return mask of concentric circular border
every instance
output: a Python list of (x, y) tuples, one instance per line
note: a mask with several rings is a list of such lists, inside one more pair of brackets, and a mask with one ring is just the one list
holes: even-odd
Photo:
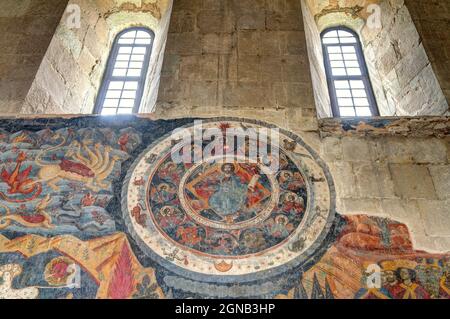
[[(336, 219), (336, 194), (333, 179), (327, 165), (311, 147), (303, 141), (301, 137), (289, 131), (282, 129), (275, 125), (257, 120), (243, 118), (229, 117), (218, 117), (220, 118), (197, 119), (205, 123), (224, 122), (235, 122), (246, 123), (267, 128), (279, 129), (280, 133), (290, 138), (308, 151), (313, 158), (314, 162), (321, 168), (325, 176), (329, 189), (329, 212), (323, 228), (321, 232), (316, 239), (305, 251), (295, 258), (282, 265), (269, 269), (241, 275), (213, 275), (200, 273), (185, 269), (167, 260), (154, 252), (135, 231), (128, 209), (128, 204), (127, 200), (128, 188), (134, 171), (146, 155), (163, 141), (171, 137), (171, 133), (164, 135), (156, 140), (139, 155), (129, 169), (123, 183), (121, 198), (121, 203), (122, 213), (127, 229), (141, 250), (148, 256), (166, 269), (176, 274), (192, 280), (204, 282), (229, 284), (227, 283), (247, 283), (259, 280), (265, 280), (280, 275), (285, 272), (300, 267), (313, 258), (320, 250)], [(179, 127), (179, 129), (187, 129), (191, 128), (195, 125), (194, 118), (192, 123)], [(307, 174), (304, 174), (307, 184), (310, 184)], [(309, 189), (310, 196), (315, 197), (315, 194)]]
[[(275, 207), (280, 195), (278, 191), (274, 191), (271, 195), (270, 201), (270, 205), (266, 208), (260, 213), (256, 216), (248, 220), (234, 224), (235, 227), (232, 226), (228, 227), (223, 227), (223, 223), (207, 220), (207, 218), (195, 214), (190, 212), (191, 208), (187, 202), (185, 196), (181, 197), (180, 195), (180, 201), (181, 205), (185, 210), (187, 215), (195, 221), (203, 226), (214, 227), (218, 229), (231, 230), (238, 230), (244, 227), (249, 227), (256, 222), (264, 220), (269, 217)], [(190, 173), (205, 163), (203, 162), (195, 165), (188, 170), (181, 180), (179, 187), (179, 194), (184, 194), (183, 189), (186, 183), (186, 180), (190, 177)], [(272, 187), (277, 184), (274, 177), (268, 177)], [(212, 161), (220, 158), (216, 156), (207, 159), (206, 161)]]

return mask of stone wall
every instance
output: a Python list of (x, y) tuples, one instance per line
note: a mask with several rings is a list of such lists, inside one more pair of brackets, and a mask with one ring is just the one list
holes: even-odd
[(362, 211), (369, 215), (387, 217), (403, 222), (409, 227), (414, 245), (418, 249), (427, 249), (433, 251), (448, 251), (450, 247), (450, 230), (448, 226), (450, 222), (449, 208), (450, 204), (450, 139), (393, 137), (327, 137), (317, 142), (317, 147), (330, 168), (336, 184), (337, 196), (337, 207), (339, 212), (345, 215), (361, 214)]
[(300, 0), (265, 1), (261, 0), (176, 0), (174, 5), (156, 113), (162, 117), (226, 115), (256, 117), (272, 122), (280, 123), (286, 126), (310, 130), (317, 129), (317, 122), (308, 61)]
[(328, 92), (327, 80), (325, 71), (323, 50), (322, 49), (320, 32), (316, 26), (315, 19), (308, 7), (306, 6), (304, 1), (302, 1), (302, 7), (306, 38), (308, 49), (308, 54), (314, 91), (315, 103), (318, 117), (323, 118), (330, 117), (332, 114), (329, 91)]
[(448, 102), (450, 99), (450, 38), (448, 31), (450, 28), (450, 2), (445, 0), (431, 0), (427, 1), (413, 0), (404, 0), (407, 6), (418, 31), (435, 73), (443, 90)]
[(435, 75), (416, 28), (408, 10), (403, 1), (383, 1), (380, 3), (381, 9), (381, 20), (383, 27), (379, 32), (367, 29), (362, 31), (366, 54), (373, 66), (373, 70), (377, 70), (381, 85), (378, 89), (380, 95), (383, 90), (388, 104), (379, 107), (383, 115), (413, 116), (422, 115), (442, 115), (448, 111), (448, 105), (440, 85)]
[[(448, 112), (448, 104), (442, 91), (440, 84), (433, 71), (431, 64), (409, 12), (403, 1), (374, 0), (369, 2), (360, 0), (350, 0), (338, 2), (306, 0), (307, 8), (313, 16), (317, 30), (315, 29), (311, 19), (306, 19), (307, 29), (315, 30), (308, 33), (310, 54), (312, 56), (313, 74), (319, 74), (319, 78), (324, 78), (323, 69), (314, 66), (314, 59), (322, 62), (321, 45), (318, 37), (313, 35), (328, 27), (342, 25), (352, 28), (359, 33), (379, 110), (382, 116), (403, 116), (442, 115)], [(379, 4), (382, 28), (371, 28), (366, 22), (371, 13), (368, 9), (368, 4)], [(327, 93), (327, 89), (315, 83), (316, 97), (322, 97)], [(316, 101), (320, 110), (329, 110), (326, 99), (320, 98)], [(331, 111), (326, 115), (331, 116)]]
[(157, 101), (159, 89), (164, 58), (165, 58), (165, 51), (171, 17), (173, 1), (169, 0), (167, 4), (161, 19), (158, 23), (157, 29), (155, 31), (155, 40), (153, 46), (148, 75), (147, 83), (140, 112), (143, 113), (150, 113), (154, 111)]
[[(317, 128), (316, 112), (320, 118), (331, 116), (328, 93), (323, 67), (319, 33), (325, 27), (341, 23), (357, 29), (361, 35), (380, 112), (382, 116), (440, 115), (448, 113), (448, 104), (442, 91), (447, 92), (448, 82), (445, 73), (448, 69), (445, 31), (449, 20), (445, 18), (446, 4), (436, 0), (426, 7), (415, 0), (406, 4), (413, 12), (414, 21), (424, 41), (423, 46), (404, 1), (350, 0), (337, 2), (307, 0), (302, 17), (301, 0), (266, 1), (262, 0), (226, 1), (177, 0), (171, 19), (171, 0), (147, 0), (138, 3), (119, 0), (71, 0), (71, 4), (79, 5), (81, 9), (81, 29), (71, 29), (67, 24), (67, 16), (63, 17), (47, 52), (44, 57), (55, 24), (61, 15), (66, 1), (45, 2), (33, 0), (20, 4), (7, 0), (2, 20), (8, 33), (3, 34), (5, 43), (12, 43), (1, 57), (2, 73), (11, 80), (1, 82), (2, 106), (5, 114), (66, 113), (91, 113), (102, 78), (112, 41), (119, 30), (134, 25), (148, 26), (157, 34), (141, 112), (149, 113), (155, 110), (159, 116), (206, 115), (257, 115), (264, 119), (310, 130)], [(363, 26), (368, 16), (365, 5), (378, 2), (381, 6), (383, 28), (373, 30)], [(23, 17), (25, 23), (31, 23), (29, 28), (17, 28), (16, 18), (7, 15)], [(164, 57), (167, 30), (170, 24), (169, 50)], [(160, 76), (162, 76), (163, 86), (157, 103)], [(36, 42), (40, 44), (30, 51), (27, 44)], [(439, 7), (440, 14), (434, 15), (430, 8)], [(40, 41), (28, 41), (26, 37), (38, 37)], [(306, 38), (310, 52), (306, 60)], [(166, 63), (161, 73), (161, 66), (165, 56)], [(419, 17), (418, 11), (428, 12)], [(315, 89), (312, 95), (311, 80)], [(39, 28), (33, 27), (34, 23), (39, 23)]]
[(149, 112), (152, 108), (157, 94), (159, 79), (158, 75), (162, 64), (167, 28), (167, 21), (170, 16), (171, 2), (164, 0), (154, 0), (140, 1), (138, 5), (133, 2), (114, 0), (103, 1), (83, 0), (71, 0), (70, 4), (78, 5), (81, 9), (81, 28), (73, 28), (66, 17), (62, 18), (29, 92), (21, 112), (25, 114), (64, 114), (93, 113), (96, 98), (106, 66), (107, 61), (113, 41), (118, 33), (126, 28), (136, 26), (144, 26), (150, 28), (156, 35), (150, 63), (147, 87), (143, 101), (143, 110)]
[(0, 3), (1, 8), (0, 13), (0, 28), (1, 32), (0, 39), (1, 46), (0, 59), (0, 113), (4, 114), (13, 113), (19, 113), (23, 102), (39, 67), (41, 61), (48, 47), (68, 0), (1, 0)]

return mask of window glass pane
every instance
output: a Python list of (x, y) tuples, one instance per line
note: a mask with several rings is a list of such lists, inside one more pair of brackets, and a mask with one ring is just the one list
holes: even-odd
[(345, 76), (347, 75), (346, 72), (345, 68), (332, 68), (333, 77), (334, 76)]
[(126, 76), (126, 69), (114, 69), (113, 72), (113, 76), (117, 77), (121, 77)]
[(361, 70), (358, 68), (347, 68), (347, 71), (348, 75), (352, 76), (356, 76), (361, 75)]
[(341, 50), (342, 50), (343, 53), (354, 53), (356, 52), (354, 47), (352, 46), (342, 46)]
[(107, 107), (103, 108), (101, 114), (104, 115), (116, 115), (117, 109), (115, 108), (105, 108)]
[(359, 80), (353, 80), (351, 81), (350, 82), (351, 88), (355, 89), (360, 88), (364, 89), (365, 87), (363, 81)]
[(340, 115), (344, 117), (353, 116), (355, 116), (355, 110), (353, 108), (347, 107), (342, 107), (338, 110), (340, 110)]
[(324, 38), (323, 41), (323, 43), (328, 44), (337, 44), (339, 43), (339, 39), (337, 38)]
[(117, 42), (120, 44), (132, 44), (134, 43), (134, 39), (126, 39), (122, 38)]
[(329, 59), (332, 60), (341, 60), (343, 59), (342, 54), (329, 54)]
[(348, 67), (354, 67), (359, 68), (359, 64), (358, 61), (345, 61), (345, 66)]
[(144, 47), (136, 47), (134, 48), (133, 49), (133, 54), (145, 54), (146, 52), (146, 48)]
[(127, 76), (134, 77), (140, 77), (141, 73), (141, 69), (129, 69), (127, 73)]
[(117, 57), (116, 61), (129, 61), (130, 57), (130, 55), (126, 54), (119, 54)]
[(341, 47), (337, 46), (329, 46), (327, 49), (329, 53), (341, 53), (342, 51), (341, 52)]
[(123, 86), (124, 86), (124, 82), (122, 81), (113, 81), (111, 82), (110, 83), (108, 89), (111, 90), (122, 90)]
[(123, 91), (122, 96), (122, 98), (127, 99), (134, 99), (136, 96), (136, 91)]
[(370, 116), (372, 115), (369, 107), (356, 107), (356, 115), (359, 116)]
[(151, 33), (144, 30), (131, 29), (126, 32), (122, 33), (120, 37), (116, 38), (111, 54), (105, 76), (96, 106), (96, 111), (101, 114), (105, 115), (126, 114), (132, 113), (136, 108), (142, 97), (142, 87), (145, 83), (144, 72), (148, 69), (144, 62), (150, 60), (151, 46), (153, 38)]
[(134, 107), (134, 99), (122, 99), (120, 102), (119, 107), (131, 108)]
[(119, 38), (123, 39), (128, 38), (135, 38), (136, 34), (136, 31), (130, 31), (125, 33)]
[(338, 105), (341, 106), (353, 106), (353, 99), (349, 98), (338, 98)]
[(105, 99), (103, 105), (103, 107), (116, 107), (118, 106), (119, 100), (117, 99)]
[(129, 81), (125, 82), (125, 84), (124, 89), (127, 90), (137, 90), (138, 86), (138, 82), (134, 81)]
[(144, 55), (134, 55), (131, 57), (131, 61), (144, 61), (145, 57)]
[(346, 44), (347, 43), (356, 43), (356, 39), (354, 38), (340, 38), (340, 43)]
[(327, 73), (328, 81), (334, 84), (331, 88), (335, 91), (330, 93), (334, 109), (339, 108), (341, 116), (368, 116), (373, 115), (373, 109), (377, 105), (369, 105), (373, 99), (373, 95), (369, 80), (366, 72), (364, 57), (360, 54), (361, 50), (357, 35), (348, 30), (342, 29), (335, 29), (324, 33), (322, 39), (325, 55), (325, 60), (328, 60), (325, 66)]
[(324, 37), (326, 38), (333, 37), (337, 37), (338, 35), (337, 31), (335, 29), (334, 31), (330, 31), (325, 34)]
[(136, 39), (135, 42), (137, 44), (143, 45), (147, 45), (151, 43), (151, 39)]
[(343, 30), (340, 30), (338, 31), (339, 37), (352, 37), (352, 38), (354, 37), (353, 34), (352, 34), (348, 32)]
[(106, 98), (109, 99), (117, 99), (121, 97), (121, 93), (122, 91), (113, 90), (109, 90), (108, 92), (107, 90)]
[(344, 62), (342, 61), (331, 61), (331, 67), (335, 68), (334, 67), (344, 68), (345, 66)]
[(355, 54), (343, 54), (344, 58), (344, 60), (357, 60), (357, 55)]
[(353, 97), (363, 97), (363, 98), (367, 97), (366, 92), (365, 90), (352, 90), (352, 93)]
[(115, 68), (127, 68), (128, 66), (128, 61), (117, 61), (115, 65)]
[(149, 39), (151, 38), (149, 33), (148, 33), (144, 31), (138, 31), (137, 34), (137, 36), (135, 37), (140, 38)]
[(119, 54), (131, 54), (132, 52), (132, 47), (120, 47), (119, 50)]
[(129, 68), (140, 68), (138, 69), (142, 68), (143, 64), (143, 62), (136, 62), (132, 61), (131, 63), (130, 61)]
[(349, 82), (347, 81), (334, 81), (334, 82), (336, 89), (342, 89), (349, 88)]
[(354, 99), (355, 105), (356, 106), (369, 106), (369, 103), (367, 98), (356, 98)]
[(132, 114), (133, 110), (133, 108), (119, 108), (118, 110), (118, 114)]
[(337, 97), (340, 97), (344, 98), (348, 97), (352, 97), (351, 92), (350, 90), (336, 90), (336, 93)]

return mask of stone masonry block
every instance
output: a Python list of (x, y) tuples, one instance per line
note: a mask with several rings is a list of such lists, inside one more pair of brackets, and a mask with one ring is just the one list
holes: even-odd
[(414, 198), (425, 199), (435, 199), (437, 198), (433, 182), (431, 176), (427, 167), (422, 165), (400, 164), (390, 164), (389, 167), (394, 183), (395, 194), (400, 197), (414, 199)]

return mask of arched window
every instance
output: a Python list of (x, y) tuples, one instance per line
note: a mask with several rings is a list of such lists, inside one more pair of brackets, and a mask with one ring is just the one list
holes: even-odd
[(105, 72), (102, 85), (96, 102), (95, 113), (106, 115), (126, 114), (137, 113), (139, 109), (142, 98), (152, 47), (154, 36), (153, 32), (144, 28), (131, 28), (123, 31), (116, 37), (108, 62), (107, 68)]
[(337, 117), (379, 116), (379, 114), (362, 49), (358, 35), (350, 29), (341, 27), (327, 29), (322, 34), (322, 42), (324, 54), (324, 59), (333, 115)]

